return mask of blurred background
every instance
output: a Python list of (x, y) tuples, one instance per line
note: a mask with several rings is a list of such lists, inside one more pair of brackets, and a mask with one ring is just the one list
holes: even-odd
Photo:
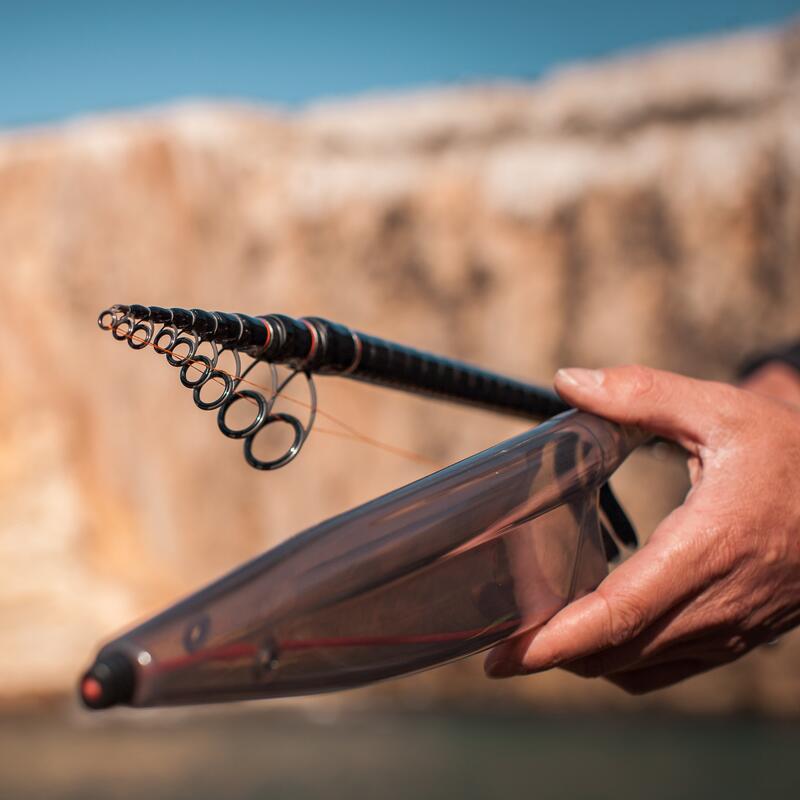
[[(324, 316), (372, 333), (547, 384), (557, 366), (639, 362), (699, 376), (730, 380), (744, 355), (800, 334), (800, 35), (789, 0), (689, 3), (415, 2), (343, 3), (0, 3), (0, 584), (0, 781), (3, 797), (260, 797), (271, 790), (281, 797), (489, 797), (522, 790), (543, 797), (743, 797), (800, 790), (793, 754), (800, 744), (800, 636), (669, 690), (634, 699), (605, 684), (556, 673), (498, 683), (483, 679), (480, 657), (373, 688), (325, 697), (194, 710), (85, 712), (74, 698), (75, 681), (103, 640), (297, 531), (427, 473), (427, 466), (358, 442), (317, 432), (289, 469), (256, 474), (153, 352), (135, 352), (96, 329), (97, 312), (115, 302)], [(319, 380), (320, 406), (368, 435), (448, 464), (524, 429), (523, 423), (343, 381)], [(621, 496), (644, 535), (682, 498), (688, 484), (682, 463), (641, 453), (630, 460), (616, 480)]]

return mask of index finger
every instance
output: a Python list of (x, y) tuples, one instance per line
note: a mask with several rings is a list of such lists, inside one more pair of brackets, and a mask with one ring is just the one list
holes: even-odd
[(637, 636), (651, 624), (694, 592), (702, 581), (696, 570), (688, 569), (680, 551), (690, 546), (691, 537), (664, 536), (666, 529), (681, 526), (687, 516), (684, 506), (673, 512), (662, 524), (652, 540), (605, 579), (596, 590), (566, 606), (539, 630), (498, 646), (487, 657), (485, 671), (491, 677), (508, 677), (512, 675), (546, 670), (628, 642)]

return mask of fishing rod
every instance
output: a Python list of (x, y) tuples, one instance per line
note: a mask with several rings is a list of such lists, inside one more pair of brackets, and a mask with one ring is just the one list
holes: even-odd
[[(298, 454), (315, 421), (316, 395), (312, 375), (335, 375), (541, 421), (569, 408), (553, 391), (459, 362), (368, 335), (318, 317), (293, 318), (279, 313), (254, 317), (246, 314), (138, 305), (115, 305), (99, 314), (98, 325), (137, 350), (150, 346), (166, 356), (170, 365), (181, 368), (181, 383), (193, 390), (195, 403), (203, 410), (218, 410), (218, 426), (227, 437), (244, 439), (245, 459), (255, 468), (269, 470), (284, 466)], [(297, 374), (305, 376), (312, 400), (310, 418), (304, 425), (294, 414), (271, 414), (273, 402)], [(263, 429), (276, 422), (291, 426), (294, 438), (291, 446), (278, 458), (266, 460), (254, 456), (254, 440)], [(290, 367), (292, 374), (281, 384), (272, 372), (272, 389), (267, 397), (251, 388), (237, 389), (259, 362)], [(244, 398), (259, 408), (257, 415), (246, 429), (230, 427), (227, 416), (233, 405)], [(226, 349), (236, 356), (235, 375), (217, 368), (219, 356)], [(222, 390), (211, 399), (203, 399), (202, 389), (215, 381)], [(241, 354), (253, 358), (249, 368), (241, 370)], [(203, 343), (209, 345), (210, 355), (197, 352)]]
[(206, 357), (195, 356), (199, 342), (206, 341), (219, 348), (242, 352), (269, 363), (285, 364), (304, 372), (343, 376), (404, 390), (476, 405), (492, 410), (538, 419), (548, 418), (569, 408), (554, 392), (454, 360), (424, 352), (353, 330), (343, 325), (317, 317), (293, 318), (279, 313), (254, 317), (246, 314), (138, 305), (115, 305), (100, 314), (98, 324), (105, 329), (111, 329), (116, 338), (127, 338), (131, 348), (140, 349), (152, 343), (157, 351), (173, 349), (183, 335), (192, 337), (190, 344), (195, 348), (186, 357), (198, 360), (209, 370), (213, 370)]
[[(369, 335), (318, 317), (293, 318), (282, 314), (252, 315), (183, 308), (116, 304), (98, 314), (98, 326), (136, 350), (150, 346), (180, 372), (181, 383), (192, 390), (195, 404), (204, 411), (217, 410), (218, 429), (228, 438), (243, 440), (244, 457), (252, 467), (263, 470), (283, 468), (297, 456), (312, 430), (317, 414), (317, 396), (313, 375), (340, 376), (538, 421), (548, 419), (570, 408), (555, 392), (468, 364)], [(275, 402), (298, 375), (307, 381), (310, 398), (307, 421), (285, 411), (273, 414)], [(626, 546), (636, 545), (636, 533), (609, 486), (604, 486), (600, 501), (616, 535)], [(289, 425), (293, 436), (291, 444), (275, 458), (258, 458), (255, 445), (258, 436), (272, 424)], [(228, 421), (233, 406), (246, 400), (255, 412), (243, 425), (235, 426)], [(264, 387), (247, 378), (261, 362), (270, 367), (270, 387)], [(234, 354), (234, 373), (219, 368), (220, 355), (227, 350)], [(614, 558), (620, 554), (613, 537), (604, 533), (608, 550)], [(214, 383), (220, 390), (215, 396), (203, 398), (203, 390)], [(291, 373), (281, 381), (275, 365), (287, 366)], [(251, 358), (250, 365), (242, 369), (242, 354)], [(210, 355), (198, 352), (207, 344)]]
[[(98, 324), (137, 350), (149, 345), (181, 370), (181, 382), (193, 388), (198, 406), (217, 410), (221, 430), (229, 405), (244, 397), (257, 405), (255, 422), (235, 432), (246, 441), (245, 454), (253, 464), (246, 440), (274, 420), (300, 427), (284, 457), (256, 467), (273, 470), (294, 459), (314, 421), (316, 393), (307, 425), (271, 411), (275, 398), (295, 375), (330, 374), (337, 374), (534, 418), (558, 414), (534, 429), (303, 532), (103, 647), (80, 683), (80, 697), (88, 707), (164, 705), (292, 695), (349, 688), (434, 666), (477, 652), (545, 622), (567, 603), (596, 587), (622, 548), (636, 547), (636, 533), (611, 492), (607, 480), (630, 452), (648, 438), (644, 433), (566, 407), (550, 391), (373, 337), (318, 318), (264, 317), (142, 306), (113, 306), (99, 315)], [(283, 382), (274, 381), (270, 398), (242, 387), (249, 369), (260, 362), (287, 364), (294, 372)], [(197, 396), (200, 387), (214, 378), (221, 389), (212, 402)], [(220, 370), (217, 359), (225, 349), (234, 352), (235, 373)], [(254, 360), (242, 371), (241, 353)], [(210, 345), (211, 356), (199, 353), (202, 344)], [(190, 379), (189, 367), (201, 374)]]

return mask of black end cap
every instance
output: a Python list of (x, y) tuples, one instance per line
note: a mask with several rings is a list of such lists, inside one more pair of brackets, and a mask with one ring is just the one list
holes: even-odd
[(84, 675), (80, 682), (79, 693), (83, 704), (88, 708), (96, 710), (109, 708), (118, 704), (127, 704), (132, 701), (135, 687), (135, 670), (129, 659), (120, 652), (101, 656)]

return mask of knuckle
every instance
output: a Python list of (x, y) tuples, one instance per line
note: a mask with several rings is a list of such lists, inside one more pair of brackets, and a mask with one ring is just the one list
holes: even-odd
[(646, 397), (652, 393), (654, 386), (654, 378), (653, 371), (640, 365), (632, 365), (626, 368), (626, 375), (628, 394), (631, 399), (636, 399)]
[(725, 650), (730, 654), (736, 657), (742, 656), (750, 650), (752, 646), (747, 637), (739, 633), (729, 636), (725, 643)]
[(607, 638), (610, 646), (619, 646), (629, 641), (643, 631), (646, 621), (644, 610), (645, 605), (640, 598), (630, 593), (617, 592), (612, 595), (600, 591), (601, 586), (598, 590), (606, 605), (608, 617), (608, 625)]

